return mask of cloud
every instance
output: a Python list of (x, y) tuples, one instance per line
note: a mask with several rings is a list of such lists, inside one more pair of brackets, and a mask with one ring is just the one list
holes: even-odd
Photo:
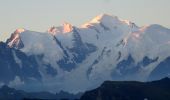
[(24, 83), (25, 82), (21, 81), (20, 77), (16, 76), (14, 80), (9, 83), (9, 86), (14, 87), (14, 86), (23, 85)]

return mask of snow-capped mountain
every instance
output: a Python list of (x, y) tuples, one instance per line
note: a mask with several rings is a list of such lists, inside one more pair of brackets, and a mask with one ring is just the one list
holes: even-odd
[[(33, 91), (45, 90), (56, 91), (63, 90), (71, 92), (76, 92), (83, 91), (94, 88), (100, 85), (103, 81), (108, 80), (136, 80), (145, 81), (149, 80), (158, 79), (169, 75), (170, 71), (169, 64), (170, 66), (170, 30), (162, 26), (156, 24), (140, 27), (131, 21), (119, 19), (118, 17), (105, 14), (103, 14), (94, 18), (90, 21), (84, 24), (80, 27), (74, 26), (68, 23), (63, 24), (63, 26), (56, 27), (54, 26), (48, 29), (47, 32), (36, 32), (25, 29), (17, 29), (6, 42), (0, 44), (0, 59), (1, 71), (4, 72), (1, 76), (0, 80), (1, 84), (8, 84), (15, 87), (27, 90), (30, 90), (30, 87), (35, 87)], [(5, 76), (9, 76), (5, 78)]]

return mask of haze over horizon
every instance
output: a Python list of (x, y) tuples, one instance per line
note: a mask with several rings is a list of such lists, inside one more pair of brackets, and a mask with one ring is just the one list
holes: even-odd
[[(122, 19), (126, 19), (131, 21), (135, 23), (139, 26), (141, 26), (151, 24), (159, 24), (164, 26), (168, 28), (170, 28), (170, 24), (169, 20), (170, 14), (168, 13), (170, 9), (170, 5), (169, 7), (170, 1), (168, 0), (156, 0), (158, 1), (152, 0), (106, 0), (74, 0), (70, 1), (64, 0), (60, 1), (52, 0), (31, 0), (27, 1), (21, 0), (0, 0), (0, 13), (1, 11), (0, 24), (1, 27), (0, 32), (0, 40), (5, 40), (5, 37), (14, 31), (18, 28), (23, 28), (35, 31), (39, 31), (42, 32), (46, 31), (49, 27), (62, 25), (63, 22), (68, 22), (76, 26), (79, 26), (90, 20), (94, 17), (102, 13), (104, 13), (117, 16)], [(1, 35), (3, 34), (1, 33), (7, 33), (5, 34)]]

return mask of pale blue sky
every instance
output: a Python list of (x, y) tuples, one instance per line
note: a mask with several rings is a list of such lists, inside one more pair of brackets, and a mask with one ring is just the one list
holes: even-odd
[(140, 26), (150, 24), (156, 24), (154, 23), (160, 24), (169, 28), (170, 28), (170, 0), (0, 0), (0, 34), (3, 33), (9, 33), (13, 32), (16, 28), (18, 28), (22, 27), (30, 30), (39, 31), (46, 31), (49, 27), (54, 25), (56, 26), (60, 25), (65, 21), (66, 21), (73, 24), (74, 25), (78, 26), (88, 21), (92, 18), (102, 13), (107, 13), (113, 15), (115, 15), (123, 19), (127, 19), (132, 21), (136, 23), (136, 24)]

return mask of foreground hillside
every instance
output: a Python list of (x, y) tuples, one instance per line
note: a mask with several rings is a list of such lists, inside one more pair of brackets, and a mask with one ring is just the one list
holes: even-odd
[(169, 78), (165, 78), (163, 79), (158, 81), (148, 82), (144, 82), (126, 81), (121, 81), (123, 82), (117, 81), (108, 81), (104, 82), (101, 86), (96, 89), (86, 92), (81, 98), (80, 100), (170, 100), (170, 80)]
[[(21, 90), (17, 90), (13, 88), (9, 88), (8, 86), (4, 86), (0, 88), (0, 100), (24, 100), (22, 99), (29, 100), (41, 100), (39, 99), (46, 100), (79, 100), (79, 97), (80, 99), (80, 100), (170, 100), (170, 78), (165, 78), (157, 81), (147, 82), (128, 81), (108, 81), (104, 82), (101, 86), (93, 90), (85, 92), (83, 95), (80, 93), (75, 95), (74, 94), (70, 94), (66, 92), (62, 92), (55, 94), (47, 92), (26, 92)], [(80, 98), (81, 95), (83, 96), (81, 98)]]

